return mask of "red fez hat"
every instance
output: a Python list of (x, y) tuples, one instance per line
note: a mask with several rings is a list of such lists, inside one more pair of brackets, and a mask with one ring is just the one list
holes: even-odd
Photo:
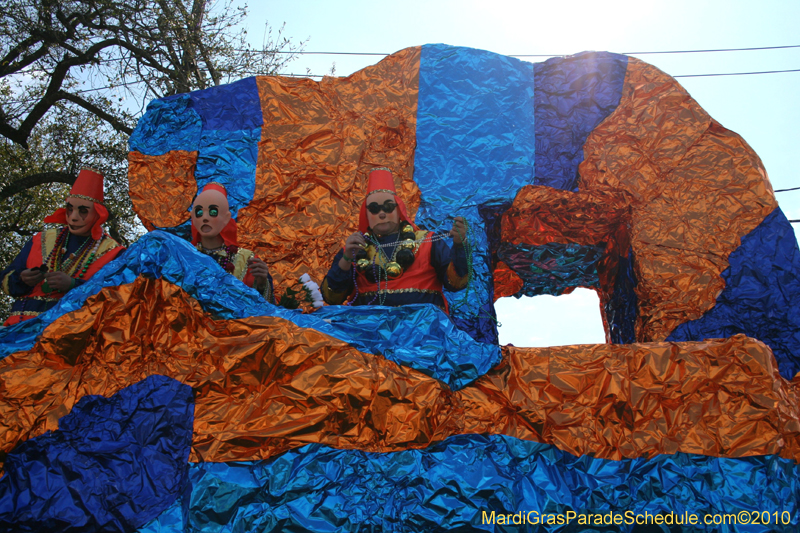
[(371, 171), (368, 178), (368, 185), (367, 196), (374, 192), (386, 192), (395, 195), (397, 194), (391, 171), (385, 168), (379, 168)]
[(83, 169), (80, 172), (70, 192), (70, 196), (92, 201), (97, 204), (104, 204), (104, 177), (99, 173), (90, 169)]
[[(103, 231), (101, 226), (108, 218), (109, 214), (104, 205), (104, 179), (103, 175), (96, 171), (89, 169), (82, 169), (70, 191), (68, 197), (74, 197), (93, 202), (95, 210), (99, 215), (91, 230), (91, 235), (93, 239), (97, 240), (102, 237)], [(45, 218), (43, 222), (54, 223), (67, 224), (66, 213), (66, 208), (60, 208), (51, 215)]]
[(359, 231), (362, 233), (366, 232), (369, 228), (366, 205), (367, 205), (367, 197), (371, 194), (377, 192), (385, 192), (393, 195), (394, 199), (397, 204), (401, 221), (409, 222), (415, 231), (419, 229), (409, 220), (404, 202), (397, 194), (392, 175), (390, 170), (386, 168), (376, 168), (369, 173), (368, 181), (367, 194), (362, 204), (359, 217)]
[[(232, 216), (227, 225), (222, 230), (219, 234), (226, 246), (238, 246), (237, 224)], [(222, 193), (227, 200), (228, 197), (226, 189), (220, 183), (212, 182), (206, 185), (198, 195), (206, 191), (212, 190)], [(200, 236), (192, 223), (191, 231), (192, 237), (192, 244), (197, 244), (200, 240)]]

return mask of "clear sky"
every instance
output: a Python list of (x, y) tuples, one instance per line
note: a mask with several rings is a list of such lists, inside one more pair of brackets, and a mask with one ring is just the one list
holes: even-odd
[[(628, 53), (656, 66), (676, 78), (712, 117), (744, 138), (762, 158), (774, 189), (800, 187), (800, 173), (794, 161), (800, 154), (798, 127), (800, 120), (800, 72), (754, 75), (706, 77), (678, 77), (691, 74), (729, 73), (800, 69), (800, 48), (730, 52), (638, 55), (631, 52), (701, 50), (800, 45), (800, 0), (721, 0), (625, 1), (621, 0), (554, 2), (517, 1), (439, 0), (393, 2), (363, 1), (282, 0), (251, 3), (247, 26), (252, 44), (261, 44), (265, 21), (276, 29), (285, 23), (285, 34), (297, 41), (308, 38), (306, 51), (376, 53), (392, 53), (410, 46), (439, 43), (483, 49), (506, 55), (537, 54), (567, 55), (589, 50)], [(571, 296), (503, 299), (497, 305), (501, 326), (501, 343), (512, 343), (521, 347), (604, 342), (598, 301), (592, 290), (577, 290)], [(380, 56), (303, 55), (287, 67), (285, 74), (328, 74), (334, 64), (336, 76), (344, 76), (380, 60)], [(788, 219), (800, 219), (800, 190), (776, 194)], [(534, 63), (547, 58), (519, 58)], [(794, 224), (796, 234), (800, 224)]]

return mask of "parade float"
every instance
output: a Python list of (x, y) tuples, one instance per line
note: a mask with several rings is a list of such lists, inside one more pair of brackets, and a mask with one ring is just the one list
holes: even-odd
[[(800, 254), (794, 232), (779, 207), (760, 159), (742, 138), (715, 121), (672, 77), (636, 58), (591, 51), (534, 64), (484, 51), (441, 45), (407, 48), (345, 78), (259, 77), (151, 102), (130, 140), (130, 197), (149, 233), (42, 316), (0, 331), (0, 460), (0, 524), (8, 531), (340, 531), (537, 530), (543, 521), (547, 531), (642, 531), (658, 517), (672, 516), (666, 531), (711, 531), (703, 517), (736, 514), (738, 523), (713, 525), (720, 531), (794, 531), (798, 522), (800, 431), (797, 372), (800, 368)], [(242, 244), (268, 262), (278, 297), (305, 275), (319, 283), (346, 236), (355, 230), (369, 170), (389, 168), (417, 226), (445, 233), (455, 216), (465, 216), (471, 277), (466, 291), (448, 294), (450, 317), (434, 306), (330, 306), (292, 310), (269, 304), (189, 244), (189, 208), (196, 193), (211, 181), (225, 185)], [(498, 298), (565, 294), (579, 286), (597, 291), (608, 343), (547, 348), (499, 346), (494, 303)]]

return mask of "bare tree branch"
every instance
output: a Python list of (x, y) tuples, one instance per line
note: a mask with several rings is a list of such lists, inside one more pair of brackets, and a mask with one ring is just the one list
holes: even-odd
[(117, 117), (107, 112), (103, 109), (91, 103), (77, 95), (65, 92), (66, 91), (59, 91), (59, 98), (70, 101), (76, 104), (90, 112), (109, 123), (115, 130), (128, 135), (132, 134), (133, 128), (124, 123)]
[(23, 191), (31, 189), (38, 186), (50, 183), (62, 183), (71, 185), (75, 182), (76, 176), (61, 172), (54, 172), (44, 172), (28, 175), (13, 182), (0, 190), (0, 200), (6, 200), (15, 195)]

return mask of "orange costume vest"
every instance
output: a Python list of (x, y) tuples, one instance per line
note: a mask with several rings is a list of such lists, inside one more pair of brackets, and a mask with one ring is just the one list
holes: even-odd
[[(447, 307), (447, 301), (443, 293), (443, 287), (431, 262), (432, 243), (430, 237), (432, 233), (425, 231), (420, 231), (415, 233), (417, 241), (422, 241), (415, 253), (416, 258), (414, 262), (400, 277), (393, 280), (380, 279), (374, 283), (370, 282), (362, 273), (357, 272), (357, 282), (359, 295), (368, 297), (380, 293), (384, 294), (422, 292), (439, 293)], [(368, 250), (370, 260), (375, 259), (376, 264), (383, 265), (387, 262), (383, 254), (376, 254), (373, 245)]]
[[(118, 255), (124, 248), (112, 238), (106, 235), (97, 250), (95, 258), (81, 276), (82, 268), (77, 268), (70, 276), (76, 279), (88, 280), (99, 270)], [(42, 265), (55, 246), (57, 238), (61, 228), (49, 229), (39, 233), (33, 237), (31, 250), (26, 260), (26, 267), (30, 269)], [(65, 293), (52, 291), (47, 293), (43, 291), (43, 282), (39, 282), (29, 293), (19, 299), (36, 299), (54, 302), (60, 300)], [(24, 314), (12, 314), (4, 325), (10, 325), (35, 317), (39, 313), (26, 313)]]

